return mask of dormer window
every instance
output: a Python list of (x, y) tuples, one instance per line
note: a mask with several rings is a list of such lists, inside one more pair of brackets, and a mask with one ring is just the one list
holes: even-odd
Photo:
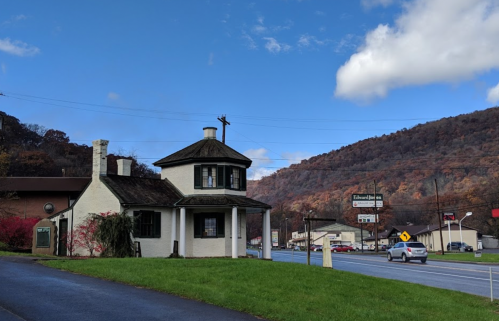
[(235, 166), (209, 164), (211, 165), (194, 165), (194, 184), (196, 189), (211, 189), (215, 188), (222, 189), (228, 189), (246, 191), (246, 168)]

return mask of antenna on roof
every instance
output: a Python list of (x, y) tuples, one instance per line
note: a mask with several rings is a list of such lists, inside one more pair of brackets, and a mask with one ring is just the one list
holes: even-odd
[(218, 120), (222, 122), (223, 126), (222, 141), (223, 144), (225, 144), (225, 129), (226, 125), (230, 125), (230, 124), (226, 119), (225, 115), (221, 115), (223, 116), (217, 118)]

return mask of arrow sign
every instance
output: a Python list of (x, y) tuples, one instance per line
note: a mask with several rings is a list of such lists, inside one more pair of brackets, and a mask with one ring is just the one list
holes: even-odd
[(405, 242), (406, 242), (411, 239), (411, 238), (410, 234), (405, 231), (400, 235), (400, 239)]

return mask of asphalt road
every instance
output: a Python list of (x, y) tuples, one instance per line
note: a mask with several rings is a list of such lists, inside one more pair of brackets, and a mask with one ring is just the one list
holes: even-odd
[(0, 257), (0, 321), (10, 321), (33, 320), (39, 321), (78, 320), (104, 320), (108, 321), (119, 320), (185, 320), (189, 321), (198, 320), (262, 320), (253, 316), (219, 307), (150, 290), (84, 276), (49, 268), (36, 263), (33, 258), (13, 257)]
[[(347, 271), (389, 279), (394, 279), (436, 287), (454, 290), (486, 297), (490, 297), (491, 290), (490, 281), (490, 272), (492, 271), (493, 293), (494, 297), (499, 297), (499, 265), (494, 265), (447, 262), (428, 260), (426, 264), (415, 261), (404, 263), (399, 260), (388, 262), (384, 253), (382, 252), (378, 255), (346, 254), (332, 254), (333, 269)], [(272, 251), (272, 259), (275, 261), (290, 262), (306, 264), (307, 258), (305, 251)], [(322, 266), (322, 252), (311, 252), (311, 264)]]

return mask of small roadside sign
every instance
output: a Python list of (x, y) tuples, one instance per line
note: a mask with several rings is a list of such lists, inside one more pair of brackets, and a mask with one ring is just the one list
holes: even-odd
[(401, 232), (400, 238), (402, 241), (407, 242), (409, 240), (410, 240), (411, 237), (409, 233), (405, 231), (402, 234)]
[(358, 214), (358, 223), (375, 223), (375, 215), (373, 214)]

